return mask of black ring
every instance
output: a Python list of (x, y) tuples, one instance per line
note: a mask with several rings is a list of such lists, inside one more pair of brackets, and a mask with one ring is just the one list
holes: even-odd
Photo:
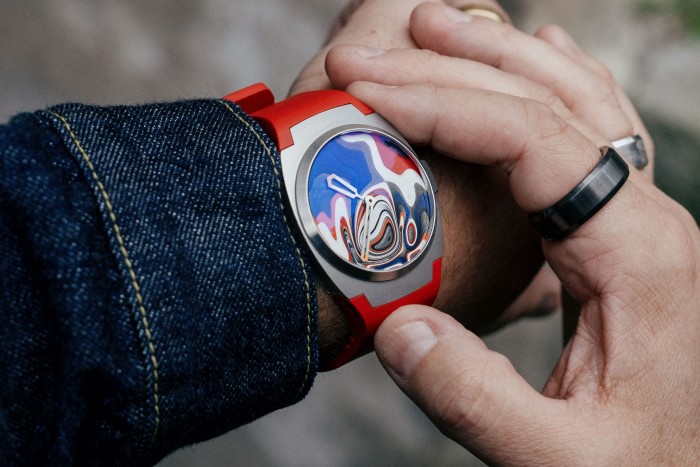
[(582, 225), (595, 214), (618, 192), (629, 176), (629, 168), (623, 159), (614, 149), (603, 146), (600, 150), (603, 157), (587, 177), (558, 202), (540, 212), (530, 214), (530, 220), (541, 236), (548, 240), (558, 240), (572, 232)]

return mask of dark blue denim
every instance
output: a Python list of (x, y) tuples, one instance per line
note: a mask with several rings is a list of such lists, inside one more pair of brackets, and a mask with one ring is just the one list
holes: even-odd
[(222, 101), (203, 100), (129, 107), (99, 107), (71, 104), (17, 117), (0, 129), (0, 375), (0, 455), (3, 465), (150, 465), (179, 447), (213, 437), (303, 398), (310, 388), (318, 365), (316, 296), (308, 258), (288, 226), (285, 215), (278, 153), (261, 128), (238, 108)]

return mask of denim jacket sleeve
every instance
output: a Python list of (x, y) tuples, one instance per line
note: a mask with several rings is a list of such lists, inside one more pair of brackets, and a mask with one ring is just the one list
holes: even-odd
[(308, 259), (286, 219), (278, 153), (261, 128), (238, 108), (222, 101), (201, 100), (127, 107), (99, 107), (71, 104), (17, 117), (0, 128), (0, 346), (0, 456), (10, 465), (152, 464), (176, 448), (213, 437), (304, 397), (314, 380), (318, 359), (315, 290)]

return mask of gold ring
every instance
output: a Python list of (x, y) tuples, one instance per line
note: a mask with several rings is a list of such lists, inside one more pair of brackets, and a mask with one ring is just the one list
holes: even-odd
[(481, 6), (469, 5), (457, 8), (466, 13), (472, 15), (484, 17), (496, 22), (504, 23), (505, 21), (501, 14), (495, 11), (485, 7)]

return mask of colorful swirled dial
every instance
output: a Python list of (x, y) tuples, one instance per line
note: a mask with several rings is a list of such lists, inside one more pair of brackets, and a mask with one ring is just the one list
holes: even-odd
[(356, 130), (336, 135), (320, 148), (311, 164), (308, 183), (309, 207), (320, 238), (331, 251), (348, 263), (371, 271), (386, 271), (400, 269), (418, 258), (430, 243), (435, 213), (434, 194), (415, 157), (391, 137), (374, 130)]

